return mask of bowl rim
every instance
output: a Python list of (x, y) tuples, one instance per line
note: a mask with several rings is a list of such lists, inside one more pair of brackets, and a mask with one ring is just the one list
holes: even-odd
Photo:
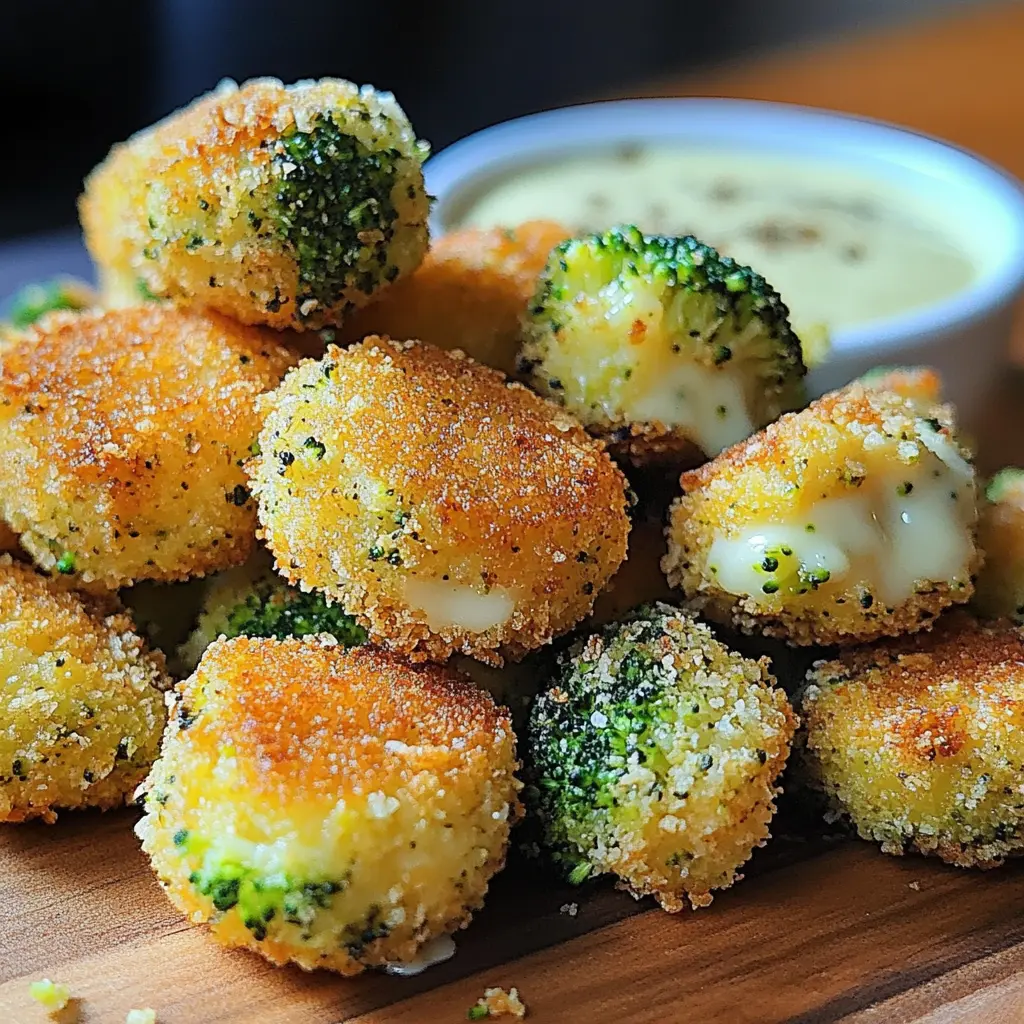
[[(923, 174), (927, 167), (943, 169), (942, 179), (963, 191), (986, 196), (1004, 209), (1011, 235), (1005, 256), (981, 272), (968, 286), (937, 302), (907, 312), (830, 330), (833, 356), (841, 352), (867, 357), (898, 346), (910, 349), (937, 334), (962, 329), (1011, 303), (1024, 288), (1024, 185), (1009, 172), (974, 152), (935, 136), (873, 118), (799, 105), (747, 99), (692, 97), (661, 97), (600, 101), (557, 108), (498, 123), (457, 140), (427, 161), (425, 171), (428, 192), (437, 198), (431, 218), (431, 229), (443, 234), (443, 214), (457, 195), (504, 165), (532, 162), (541, 156), (623, 142), (654, 138), (665, 141), (709, 134), (720, 144), (788, 153), (779, 131), (791, 142), (801, 136), (800, 149), (840, 163), (843, 150), (873, 157), (867, 176), (885, 177), (885, 165)], [(739, 126), (755, 129), (755, 139), (735, 137)]]

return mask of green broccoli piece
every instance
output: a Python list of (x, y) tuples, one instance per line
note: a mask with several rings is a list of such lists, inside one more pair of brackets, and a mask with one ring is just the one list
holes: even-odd
[(303, 591), (290, 585), (273, 571), (265, 561), (259, 560), (254, 564), (220, 574), (212, 584), (201, 609), (196, 626), (178, 652), (181, 662), (191, 672), (206, 649), (220, 635), (230, 638), (239, 636), (262, 637), (280, 639), (326, 633), (333, 635), (343, 646), (357, 646), (367, 641), (367, 631), (337, 605), (328, 603), (322, 594)]
[[(337, 879), (299, 880), (277, 872), (270, 876), (236, 862), (217, 862), (209, 866), (204, 859), (204, 866), (190, 873), (189, 882), (196, 892), (210, 900), (215, 910), (224, 915), (233, 910), (258, 942), (264, 940), (270, 932), (297, 928), (302, 932), (309, 932), (319, 912), (331, 909), (334, 894), (343, 893), (350, 883), (347, 875)], [(346, 926), (343, 944), (361, 949), (364, 944), (365, 921)]]
[(730, 885), (754, 848), (765, 840), (774, 806), (775, 780), (784, 765), (796, 723), (784, 694), (776, 688), (764, 662), (753, 662), (729, 651), (706, 627), (670, 605), (658, 604), (639, 609), (630, 618), (576, 643), (560, 657), (553, 684), (533, 703), (528, 730), (528, 806), (540, 827), (542, 841), (572, 883), (607, 872), (615, 874), (636, 894), (654, 894), (666, 909), (680, 909), (685, 894), (695, 906), (710, 902), (710, 890)]
[(26, 285), (11, 298), (8, 318), (10, 325), (16, 330), (23, 330), (35, 323), (47, 313), (59, 311), (76, 311), (88, 308), (96, 303), (96, 299), (91, 289), (85, 283), (69, 278), (58, 278), (50, 281)]
[(782, 299), (761, 276), (692, 237), (646, 236), (633, 226), (565, 240), (552, 251), (524, 320), (525, 339), (517, 367), (538, 390), (569, 408), (593, 432), (617, 445), (628, 441), (630, 453), (699, 451), (712, 456), (804, 402), (803, 381), (806, 369)]
[(384, 139), (374, 148), (347, 132), (345, 122), (338, 123), (333, 112), (325, 112), (303, 131), (294, 128), (282, 138), (274, 156), (274, 195), (266, 210), (276, 233), (297, 259), (299, 279), (296, 307), (302, 319), (310, 311), (333, 307), (340, 296), (354, 291), (368, 296), (400, 275), (390, 250), (401, 219), (392, 197), (395, 186), (407, 173), (408, 156)]

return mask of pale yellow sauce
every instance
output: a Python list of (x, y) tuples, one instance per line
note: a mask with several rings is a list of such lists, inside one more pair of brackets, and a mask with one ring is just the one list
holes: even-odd
[(629, 222), (650, 233), (691, 234), (758, 271), (780, 292), (790, 309), (796, 331), (859, 324), (929, 305), (966, 287), (976, 275), (975, 265), (943, 225), (943, 213), (910, 192), (828, 163), (783, 158), (751, 151), (646, 147), (597, 153), (519, 170), (468, 202), (455, 218), (459, 226), (510, 226), (538, 217), (555, 219), (578, 230), (599, 230)]

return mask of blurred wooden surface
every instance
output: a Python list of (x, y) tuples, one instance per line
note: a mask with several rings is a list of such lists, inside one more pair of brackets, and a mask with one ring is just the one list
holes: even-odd
[[(161, 1024), (440, 1024), (459, 1021), (488, 985), (518, 986), (534, 1021), (598, 1024), (684, 1021), (692, 1023), (1011, 1024), (1024, 1021), (1024, 864), (980, 875), (921, 860), (886, 858), (866, 844), (780, 837), (754, 857), (746, 882), (717, 897), (711, 909), (671, 917), (602, 886), (569, 893), (519, 867), (499, 876), (486, 909), (459, 941), (456, 959), (413, 980), (373, 976), (352, 980), (271, 968), (253, 956), (217, 949), (202, 931), (185, 925), (162, 897), (131, 834), (133, 811), (105, 815), (67, 814), (54, 826), (29, 825), (0, 831), (0, 1024), (40, 1024), (48, 1018), (27, 996), (27, 981), (45, 975), (71, 984), (83, 1024), (119, 1024), (131, 1007), (153, 1006)], [(743, 96), (825, 106), (898, 122), (954, 140), (1024, 176), (1024, 5), (1014, 4), (825, 48), (778, 56), (654, 88), (650, 92)], [(983, 466), (1024, 458), (1020, 379), (1008, 371), (981, 439)], [(575, 918), (558, 911), (570, 899), (580, 903)]]

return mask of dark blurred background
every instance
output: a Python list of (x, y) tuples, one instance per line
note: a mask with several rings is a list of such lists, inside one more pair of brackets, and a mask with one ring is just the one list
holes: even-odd
[(0, 65), (0, 93), (12, 127), (8, 159), (0, 163), (0, 239), (72, 226), (81, 178), (120, 139), (214, 86), (220, 79), (272, 75), (286, 81), (333, 74), (395, 91), (421, 135), (438, 149), (470, 131), (513, 116), (582, 99), (625, 93), (655, 78), (698, 71), (702, 66), (829, 35), (849, 34), (944, 7), (967, 6), (972, 0), (587, 0), (525, 0), (495, 4), (473, 0), (392, 0), (388, 3), (353, 3), (341, 0), (41, 0), (4, 4), (4, 58)]

